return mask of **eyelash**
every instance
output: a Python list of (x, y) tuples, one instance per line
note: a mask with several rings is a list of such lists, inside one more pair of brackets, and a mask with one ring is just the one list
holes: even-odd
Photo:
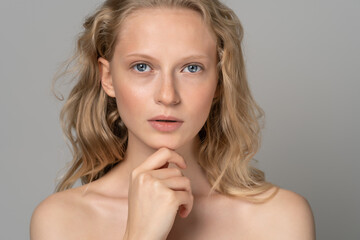
[[(144, 73), (145, 72), (141, 72), (134, 69), (137, 65), (144, 64), (142, 65), (151, 66), (148, 64), (143, 62), (140, 62), (133, 64), (131, 67), (132, 70), (133, 68), (136, 72), (140, 73)], [(190, 66), (196, 66), (200, 68), (200, 71), (194, 72), (192, 73), (196, 73), (201, 71), (202, 69), (203, 71), (203, 67), (197, 64), (192, 63), (185, 66), (185, 68), (186, 68)], [(191, 73), (193, 72), (188, 72)]]

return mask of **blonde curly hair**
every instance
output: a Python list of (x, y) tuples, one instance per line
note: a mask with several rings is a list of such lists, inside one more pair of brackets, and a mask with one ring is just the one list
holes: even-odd
[(79, 178), (84, 185), (103, 176), (117, 164), (123, 160), (127, 145), (127, 129), (121, 120), (116, 105), (115, 98), (108, 97), (101, 86), (98, 62), (99, 56), (111, 61), (113, 55), (118, 33), (125, 18), (134, 11), (144, 8), (187, 8), (198, 12), (217, 37), (217, 51), (219, 75), (218, 88), (219, 95), (214, 100), (207, 120), (198, 134), (201, 141), (200, 154), (198, 162), (205, 172), (208, 180), (212, 187), (211, 192), (215, 190), (220, 193), (243, 198), (254, 203), (260, 203), (265, 202), (273, 197), (277, 191), (265, 198), (255, 197), (276, 185), (266, 181), (264, 173), (250, 164), (260, 145), (260, 131), (264, 114), (261, 108), (257, 105), (252, 96), (248, 85), (241, 43), (243, 38), (243, 28), (237, 16), (233, 11), (218, 0), (107, 0), (99, 7), (97, 11), (86, 19), (83, 25), (84, 29), (77, 41), (77, 46), (74, 56), (66, 62), (64, 71), (54, 79), (54, 83), (61, 77), (70, 72), (74, 73), (75, 85), (72, 89), (61, 111), (60, 117), (63, 130), (72, 145), (73, 159), (66, 173), (56, 187), (57, 192), (71, 188)]

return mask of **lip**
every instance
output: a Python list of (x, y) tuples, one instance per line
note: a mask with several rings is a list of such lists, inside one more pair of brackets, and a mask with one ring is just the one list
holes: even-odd
[[(162, 115), (158, 116), (157, 116), (148, 120), (151, 126), (155, 129), (162, 132), (170, 132), (174, 131), (180, 127), (183, 123), (183, 121), (177, 118), (171, 116), (167, 116)], [(162, 122), (157, 120), (170, 120), (174, 122)]]
[(159, 116), (154, 117), (148, 120), (149, 121), (164, 120), (169, 120), (179, 122), (183, 122), (183, 121), (179, 119), (172, 116), (159, 115)]

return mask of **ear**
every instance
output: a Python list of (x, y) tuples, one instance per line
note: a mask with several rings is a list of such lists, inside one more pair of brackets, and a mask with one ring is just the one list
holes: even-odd
[(113, 85), (112, 78), (110, 70), (110, 62), (105, 59), (101, 57), (97, 59), (99, 60), (98, 61), (100, 74), (101, 82), (102, 87), (106, 94), (110, 97), (115, 97), (115, 93)]

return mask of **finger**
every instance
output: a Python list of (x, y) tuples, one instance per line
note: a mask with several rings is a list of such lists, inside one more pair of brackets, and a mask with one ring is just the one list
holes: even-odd
[(183, 206), (185, 205), (180, 205), (179, 209), (178, 207), (178, 212), (181, 217), (184, 218), (185, 218), (190, 214), (191, 210), (189, 211)]
[(178, 204), (180, 212), (179, 213), (181, 217), (185, 217), (188, 216), (192, 209), (193, 205), (193, 195), (186, 191), (175, 191), (176, 199), (178, 199)]
[(173, 163), (177, 165), (178, 167), (182, 168), (186, 168), (186, 164), (184, 159), (177, 153), (174, 151), (167, 148), (160, 148), (159, 150), (154, 153), (145, 161), (140, 165), (137, 167), (137, 171), (141, 172), (148, 171), (161, 168), (162, 167), (167, 163)]
[(168, 168), (169, 164), (169, 162), (165, 163), (161, 168), (160, 166), (160, 169), (164, 168)]
[(189, 191), (187, 192), (191, 193), (191, 185), (190, 180), (186, 177), (183, 176), (179, 177), (174, 177), (161, 180), (160, 180), (162, 184), (163, 184), (169, 188), (176, 191)]
[(176, 168), (165, 168), (161, 169), (158, 169), (150, 171), (147, 172), (153, 177), (159, 179), (165, 179), (169, 178), (174, 177), (184, 176), (180, 169)]

